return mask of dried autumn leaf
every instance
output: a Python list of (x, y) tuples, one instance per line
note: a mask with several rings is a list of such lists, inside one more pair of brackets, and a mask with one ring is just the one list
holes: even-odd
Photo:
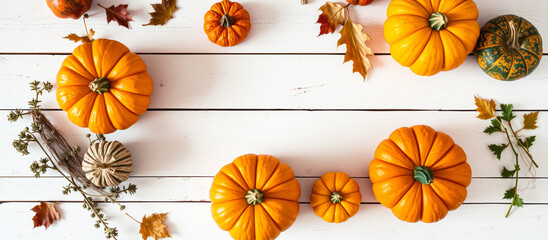
[(62, 37), (68, 39), (77, 43), (80, 42), (85, 43), (89, 43), (94, 41), (93, 37), (95, 33), (93, 29), (90, 29), (89, 34), (84, 36), (79, 36), (74, 33), (72, 33), (64, 37)]
[(46, 230), (55, 220), (59, 221), (60, 217), (59, 213), (56, 210), (54, 206), (57, 203), (49, 204), (45, 202), (40, 202), (40, 205), (38, 205), (34, 206), (31, 210), (37, 213), (35, 215), (32, 219), (34, 222), (34, 228), (41, 226), (44, 226)]
[(109, 23), (114, 20), (121, 26), (123, 26), (129, 29), (129, 21), (134, 21), (128, 11), (127, 13), (128, 4), (121, 4), (117, 6), (112, 5), (108, 8), (105, 7), (100, 4), (97, 4), (104, 9), (105, 9), (107, 17), (107, 23)]
[(141, 226), (139, 233), (143, 234), (142, 235), (143, 240), (145, 240), (149, 237), (153, 237), (156, 240), (160, 238), (166, 238), (171, 237), (169, 233), (166, 229), (168, 227), (162, 222), (164, 221), (167, 214), (167, 213), (158, 214), (154, 213), (148, 217), (144, 216), (142, 221)]
[(150, 22), (147, 24), (143, 24), (143, 26), (152, 25), (164, 25), (168, 20), (173, 18), (173, 17), (172, 13), (176, 10), (178, 9), (176, 5), (176, 0), (162, 0), (162, 4), (151, 4), (154, 9), (154, 12), (150, 13), (151, 17)]
[(538, 111), (536, 112), (532, 112), (528, 114), (524, 114), (523, 116), (524, 120), (524, 124), (523, 128), (526, 129), (535, 129), (539, 127), (536, 124), (539, 112)]
[(347, 49), (344, 61), (345, 62), (352, 60), (353, 62), (353, 72), (358, 72), (362, 75), (365, 81), (367, 72), (372, 66), (367, 56), (370, 55), (374, 55), (372, 49), (368, 47), (365, 43), (366, 41), (371, 39), (366, 33), (362, 32), (363, 27), (362, 25), (353, 23), (349, 18), (345, 23), (343, 27), (340, 31), (341, 37), (337, 42), (337, 46), (344, 44), (346, 44)]
[(321, 24), (320, 28), (320, 32), (318, 36), (329, 33), (334, 33), (336, 28), (339, 24), (343, 25), (345, 18), (345, 14), (344, 7), (336, 3), (328, 2), (319, 8), (322, 12), (316, 22)]
[(480, 113), (477, 117), (477, 118), (485, 120), (495, 117), (495, 111), (496, 105), (493, 99), (489, 100), (483, 99), (477, 98), (479, 97), (474, 96), (475, 100), (475, 104), (477, 107), (476, 111)]

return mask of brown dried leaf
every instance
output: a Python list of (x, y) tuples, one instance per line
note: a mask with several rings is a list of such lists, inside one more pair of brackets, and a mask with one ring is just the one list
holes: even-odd
[(79, 36), (74, 33), (72, 33), (62, 38), (68, 39), (77, 43), (80, 42), (85, 43), (89, 43), (94, 41), (93, 37), (95, 33), (93, 29), (90, 29), (89, 34), (84, 36)]
[(363, 27), (362, 25), (353, 23), (349, 18), (345, 23), (343, 27), (340, 31), (341, 37), (337, 42), (338, 46), (346, 44), (347, 49), (344, 61), (345, 62), (352, 60), (353, 62), (353, 72), (358, 72), (363, 76), (364, 82), (368, 71), (372, 66), (367, 56), (370, 55), (374, 55), (372, 49), (368, 47), (365, 43), (366, 41), (371, 39), (366, 33), (362, 32)]
[(474, 96), (475, 100), (475, 104), (477, 107), (476, 111), (480, 114), (476, 117), (483, 120), (486, 120), (495, 117), (495, 111), (496, 105), (493, 99), (489, 100), (483, 99), (477, 98), (479, 97)]
[(40, 202), (40, 205), (38, 205), (34, 206), (31, 210), (37, 213), (35, 215), (32, 219), (34, 222), (34, 228), (41, 226), (44, 226), (46, 230), (55, 220), (59, 221), (60, 217), (59, 213), (56, 210), (54, 206), (57, 203), (49, 204), (45, 202)]
[(536, 124), (539, 112), (538, 111), (536, 112), (532, 112), (528, 114), (524, 114), (523, 116), (524, 120), (524, 124), (523, 128), (526, 129), (535, 129), (539, 127)]
[(318, 36), (329, 33), (334, 33), (336, 28), (339, 24), (343, 25), (345, 18), (345, 14), (344, 7), (336, 3), (328, 2), (319, 8), (322, 12), (316, 22), (321, 24), (320, 28), (320, 32)]
[(158, 214), (154, 213), (148, 217), (144, 216), (142, 221), (141, 226), (139, 233), (143, 234), (142, 235), (143, 240), (146, 240), (148, 237), (152, 237), (156, 240), (160, 238), (166, 238), (171, 237), (169, 233), (166, 228), (168, 227), (162, 222), (164, 221), (167, 214), (167, 213)]
[(154, 12), (150, 13), (151, 17), (150, 22), (147, 24), (143, 24), (143, 26), (152, 25), (164, 25), (168, 20), (173, 18), (173, 17), (172, 13), (176, 10), (178, 9), (176, 5), (176, 0), (161, 0), (163, 1), (159, 4), (151, 4), (154, 9)]
[(129, 21), (134, 21), (129, 13), (128, 11), (127, 13), (128, 4), (121, 4), (117, 6), (112, 5), (108, 8), (105, 7), (100, 4), (97, 4), (104, 9), (105, 9), (107, 17), (107, 23), (109, 23), (114, 20), (121, 26), (123, 26), (129, 29)]

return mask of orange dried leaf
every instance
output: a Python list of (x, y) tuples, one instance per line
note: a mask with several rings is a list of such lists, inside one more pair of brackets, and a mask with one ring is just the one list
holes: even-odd
[(155, 12), (149, 13), (151, 16), (150, 22), (146, 24), (143, 24), (143, 26), (152, 25), (164, 25), (168, 20), (173, 18), (173, 17), (172, 13), (176, 10), (178, 9), (176, 5), (176, 0), (161, 0), (163, 1), (159, 4), (151, 4)]
[(345, 14), (344, 7), (336, 3), (328, 2), (319, 8), (322, 12), (316, 22), (321, 24), (320, 28), (320, 32), (318, 36), (329, 33), (334, 33), (336, 28), (339, 24), (343, 25), (345, 18)]
[(358, 72), (362, 75), (365, 81), (367, 72), (372, 66), (367, 56), (370, 55), (374, 55), (372, 49), (367, 46), (365, 42), (371, 39), (366, 33), (362, 32), (363, 27), (362, 25), (353, 23), (349, 18), (345, 23), (343, 27), (340, 31), (341, 37), (337, 42), (338, 46), (345, 44), (347, 49), (344, 61), (345, 62), (352, 60), (353, 62), (353, 72)]
[(480, 114), (477, 117), (477, 118), (485, 120), (495, 117), (495, 111), (496, 105), (493, 99), (489, 100), (485, 99), (481, 99), (475, 96), (474, 95), (475, 100), (475, 104), (477, 107), (476, 111)]
[(523, 128), (526, 129), (535, 129), (539, 127), (536, 125), (539, 111), (535, 112), (532, 112), (528, 114), (524, 114), (523, 116), (524, 120), (524, 124)]
[(34, 228), (41, 226), (44, 226), (46, 230), (53, 222), (60, 219), (60, 215), (59, 214), (56, 210), (54, 205), (57, 203), (49, 204), (45, 202), (40, 202), (40, 204), (35, 206), (31, 209), (32, 211), (36, 212), (35, 216), (31, 219), (34, 221)]
[(80, 36), (79, 36), (74, 33), (72, 33), (62, 38), (68, 39), (75, 42), (76, 43), (80, 42), (85, 43), (89, 43), (94, 41), (93, 37), (95, 33), (93, 29), (90, 29), (89, 33), (88, 35)]
[(107, 23), (109, 23), (114, 20), (121, 26), (123, 26), (129, 29), (129, 21), (134, 21), (129, 13), (128, 11), (127, 13), (128, 4), (121, 4), (117, 6), (113, 5), (107, 8), (101, 5), (102, 4), (97, 4), (102, 8), (105, 9), (107, 17)]
[(142, 235), (143, 240), (145, 240), (149, 237), (151, 237), (157, 240), (160, 238), (166, 238), (171, 237), (169, 233), (166, 228), (168, 227), (162, 222), (164, 221), (167, 214), (167, 213), (158, 214), (154, 213), (148, 217), (144, 216), (142, 221), (141, 226), (139, 233), (143, 234)]

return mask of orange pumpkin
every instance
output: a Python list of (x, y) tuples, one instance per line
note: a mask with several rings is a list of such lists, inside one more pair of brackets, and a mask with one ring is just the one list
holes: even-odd
[(118, 129), (125, 129), (133, 125), (146, 110), (150, 102), (150, 96), (153, 90), (152, 80), (146, 69), (146, 65), (138, 55), (132, 52), (123, 44), (113, 40), (99, 39), (89, 43), (80, 44), (63, 62), (57, 76), (57, 82), (58, 88), (56, 93), (58, 104), (67, 114), (70, 121), (81, 127), (88, 127), (92, 132), (102, 134), (112, 133)]
[(295, 220), (299, 211), (300, 186), (290, 167), (272, 156), (266, 155), (247, 154), (237, 158), (231, 163), (223, 167), (218, 174), (214, 177), (212, 186), (210, 190), (211, 208), (213, 218), (220, 228), (229, 232), (234, 239), (248, 240), (253, 239), (274, 239), (283, 231), (289, 228)]
[(311, 195), (310, 196), (310, 203), (316, 215), (322, 217), (325, 221), (330, 222), (340, 223), (347, 220), (358, 212), (361, 200), (361, 196), (357, 182), (345, 173), (341, 172), (330, 172), (325, 174), (318, 180), (314, 183)]
[(353, 5), (357, 5), (364, 6), (369, 4), (374, 0), (347, 0), (348, 3)]
[(409, 222), (423, 221), (428, 223), (438, 221), (444, 218), (449, 210), (453, 210), (459, 207), (465, 199), (467, 195), (466, 187), (471, 183), (471, 169), (466, 160), (466, 155), (460, 146), (456, 145), (449, 136), (441, 132), (437, 132), (429, 126), (419, 125), (410, 128), (404, 127), (396, 130), (386, 139), (380, 143), (375, 152), (374, 157), (369, 166), (369, 174), (374, 195), (379, 202), (386, 207), (391, 208), (394, 215), (401, 220)]
[(247, 35), (251, 27), (250, 17), (248, 12), (244, 9), (242, 5), (236, 2), (232, 2), (227, 0), (222, 1), (214, 4), (204, 17), (204, 30), (210, 41), (222, 47), (233, 46), (237, 44), (247, 37)]
[(64, 18), (70, 18), (77, 19), (81, 17), (91, 6), (92, 0), (46, 0), (48, 6), (57, 17)]
[(461, 65), (465, 60), (467, 56), (474, 48), (480, 32), (477, 18), (479, 14), (476, 4), (471, 0), (425, 0), (421, 1), (411, 0), (391, 0), (387, 10), (387, 19), (384, 24), (384, 35), (386, 40), (390, 45), (391, 56), (400, 64), (411, 69), (416, 74), (426, 76), (433, 75), (441, 71), (448, 71)]

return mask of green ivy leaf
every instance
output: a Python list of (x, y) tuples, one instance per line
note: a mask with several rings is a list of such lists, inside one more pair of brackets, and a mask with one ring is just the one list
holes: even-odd
[(516, 170), (509, 171), (511, 170), (509, 170), (505, 167), (503, 167), (503, 170), (501, 172), (501, 176), (504, 178), (508, 178), (513, 177), (516, 171)]
[(507, 190), (504, 195), (503, 199), (513, 199), (515, 194), (515, 188), (511, 188)]
[(506, 144), (495, 145), (497, 144), (492, 144), (488, 146), (489, 148), (497, 158), (498, 159), (500, 160), (501, 159), (501, 155), (505, 148), (506, 150), (507, 146)]
[(491, 121), (492, 125), (485, 129), (484, 132), (490, 135), (493, 133), (498, 132), (503, 132), (502, 127), (499, 122), (495, 119), (492, 119)]
[(523, 207), (523, 200), (519, 195), (519, 194), (515, 196), (517, 197), (513, 200), (512, 205), (518, 207)]
[(503, 119), (509, 122), (515, 118), (517, 116), (513, 115), (513, 104), (500, 104), (502, 111), (502, 119)]

